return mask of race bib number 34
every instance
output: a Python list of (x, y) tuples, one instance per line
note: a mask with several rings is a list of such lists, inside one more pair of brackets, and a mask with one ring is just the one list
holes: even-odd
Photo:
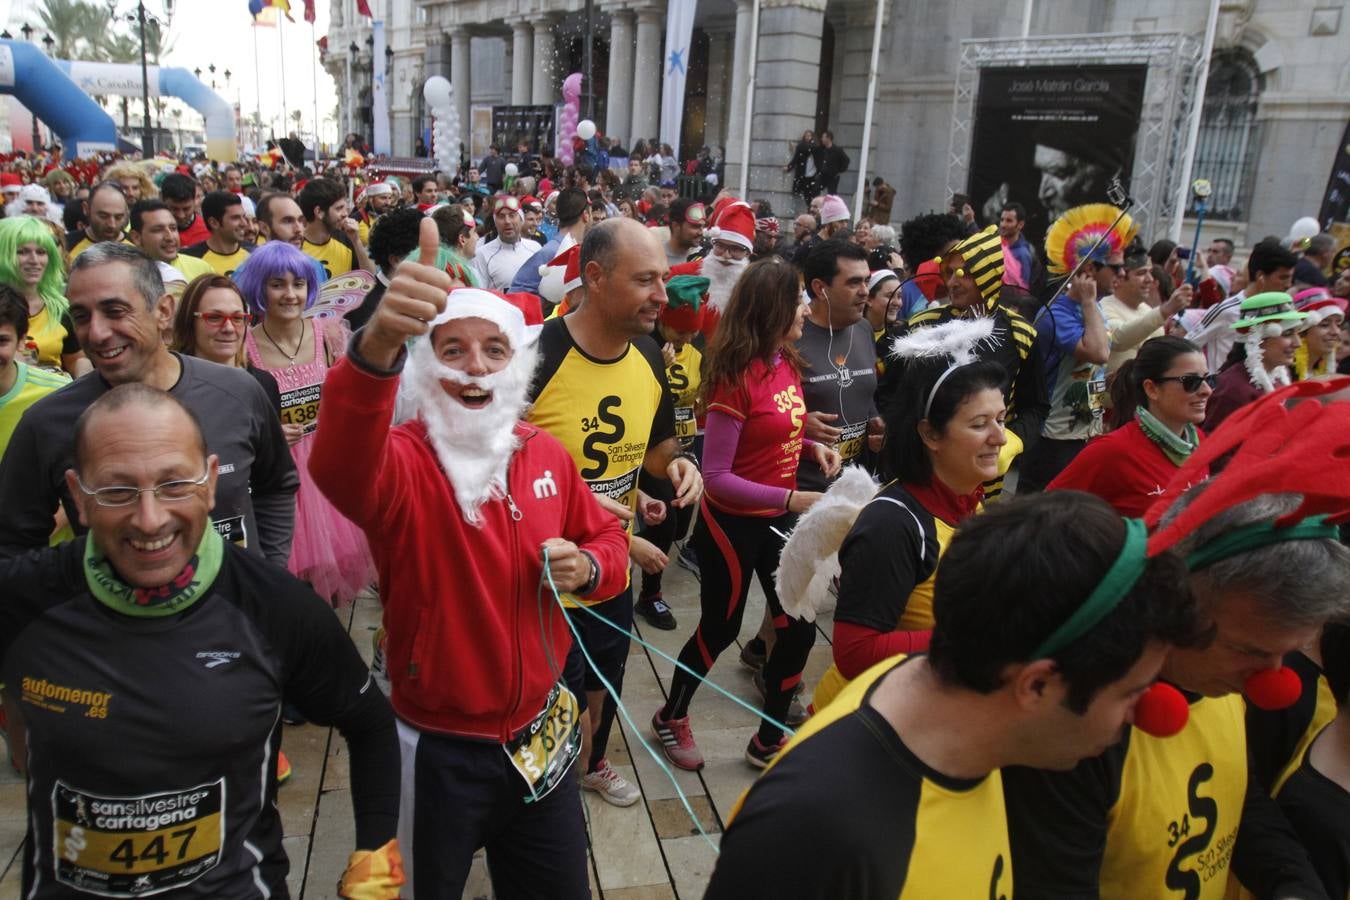
[(85, 892), (108, 897), (136, 897), (184, 887), (218, 864), (224, 836), (224, 779), (186, 789), (131, 797), (112, 797), (87, 793), (58, 781), (53, 790), (55, 880)]

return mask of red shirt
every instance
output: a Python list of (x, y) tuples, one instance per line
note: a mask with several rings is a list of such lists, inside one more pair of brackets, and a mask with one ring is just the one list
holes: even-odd
[(1151, 505), (1163, 496), (1178, 469), (1156, 444), (1145, 435), (1135, 419), (1124, 426), (1090, 441), (1065, 469), (1048, 485), (1047, 490), (1066, 489), (1086, 491), (1104, 499), (1124, 517), (1142, 517)]
[[(743, 424), (732, 465), (733, 474), (756, 484), (791, 490), (796, 489), (796, 474), (803, 445), (806, 409), (800, 376), (790, 364), (779, 358), (771, 365), (757, 360), (750, 365), (738, 384), (719, 386), (709, 399), (708, 412), (716, 411), (740, 420)], [(717, 508), (739, 515), (778, 515), (784, 511), (780, 508), (770, 509), (746, 508), (709, 493), (708, 498)]]
[(188, 247), (206, 240), (211, 235), (204, 223), (203, 217), (199, 214), (194, 214), (192, 222), (186, 229), (179, 229), (180, 247)]

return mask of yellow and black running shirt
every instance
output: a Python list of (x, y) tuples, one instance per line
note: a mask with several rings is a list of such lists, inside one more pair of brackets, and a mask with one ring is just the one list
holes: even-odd
[(864, 900), (932, 900), (938, 898), (1009, 900), (1015, 895), (1001, 777), (998, 771), (976, 780), (954, 779), (937, 772), (920, 761), (868, 699), (879, 681), (906, 661), (891, 659), (878, 664), (850, 684), (829, 708), (810, 718), (774, 762), (737, 803), (704, 900), (776, 897)]
[(234, 273), (247, 259), (249, 254), (255, 249), (253, 245), (241, 243), (235, 252), (228, 254), (220, 254), (211, 249), (204, 241), (181, 250), (181, 254), (201, 259), (209, 265), (215, 273), (228, 277), (232, 277)]
[(305, 254), (318, 261), (326, 273), (326, 279), (345, 274), (354, 268), (355, 255), (352, 246), (344, 236), (333, 234), (329, 240), (321, 244), (312, 243), (307, 239), (303, 241), (302, 249)]
[[(1317, 883), (1287, 823), (1280, 825), (1272, 802), (1259, 785), (1249, 781), (1243, 698), (1238, 695), (1192, 700), (1189, 722), (1179, 735), (1159, 739), (1131, 727), (1122, 741), (1098, 757), (1085, 760), (1070, 772), (1048, 772), (1013, 766), (1003, 771), (1008, 817), (1020, 898), (1100, 897), (1104, 900), (1151, 898), (1185, 900), (1218, 900), (1225, 896), (1231, 869), (1261, 882), (1260, 896), (1293, 887), (1292, 896), (1320, 896), (1302, 892), (1310, 877)], [(1240, 858), (1235, 862), (1240, 823), (1244, 831)]]
[(673, 399), (676, 436), (684, 449), (689, 449), (700, 429), (698, 424), (695, 405), (701, 383), (701, 371), (702, 353), (690, 342), (686, 342), (676, 354), (674, 360), (666, 369), (666, 377)]
[(563, 317), (545, 322), (539, 340), (540, 360), (531, 394), (532, 405), (527, 421), (552, 435), (567, 449), (591, 491), (614, 499), (636, 512), (638, 478), (648, 449), (675, 436), (674, 411), (660, 350), (653, 340), (644, 337), (630, 343), (622, 355), (609, 361), (589, 357), (574, 341)]

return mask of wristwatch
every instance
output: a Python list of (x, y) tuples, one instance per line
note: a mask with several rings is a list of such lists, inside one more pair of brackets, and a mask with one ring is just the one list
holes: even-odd
[(594, 591), (598, 585), (600, 574), (600, 569), (595, 558), (590, 552), (583, 549), (578, 551), (590, 561), (591, 569), (590, 576), (586, 582), (573, 593), (580, 595), (587, 595)]

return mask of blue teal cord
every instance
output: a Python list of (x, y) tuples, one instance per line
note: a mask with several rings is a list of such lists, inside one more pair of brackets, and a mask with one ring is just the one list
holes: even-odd
[[(662, 757), (649, 744), (610, 682), (599, 671), (582, 641), (575, 625), (566, 614), (561, 596), (551, 575), (548, 548), (543, 549), (543, 569), (537, 594), (541, 627), (543, 629), (542, 602), (543, 585), (547, 583), (559, 608), (564, 610), (564, 618), (586, 660), (616, 704), (617, 711), (628, 725), (631, 732), (672, 783), (682, 804), (699, 833), (715, 852), (720, 852), (719, 848), (707, 833), (674, 775)], [(632, 632), (624, 629), (583, 605), (578, 607), (605, 624), (627, 635), (642, 646), (674, 664), (700, 681), (709, 685), (758, 717), (770, 722), (791, 736), (794, 732), (727, 691), (711, 680), (697, 674), (686, 666), (645, 641)], [(550, 651), (546, 650), (551, 666), (557, 671)], [(547, 632), (543, 636), (547, 647)]]

